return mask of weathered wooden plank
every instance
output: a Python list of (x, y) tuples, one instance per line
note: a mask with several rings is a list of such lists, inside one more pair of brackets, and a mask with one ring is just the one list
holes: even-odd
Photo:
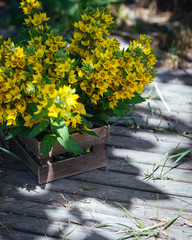
[[(157, 193), (152, 192), (146, 192), (142, 187), (144, 184), (145, 188), (149, 187), (154, 190), (158, 191), (159, 201), (161, 202), (161, 206), (167, 208), (174, 208), (178, 209), (183, 203), (190, 203), (190, 198), (182, 196), (182, 197), (167, 194), (163, 189), (158, 189), (149, 184), (143, 182), (132, 176), (132, 183), (134, 179), (137, 185), (143, 190), (130, 189), (128, 188), (130, 184), (127, 181), (127, 186), (122, 188), (119, 183), (115, 186), (106, 185), (94, 183), (90, 183), (86, 182), (86, 175), (84, 181), (69, 179), (63, 179), (41, 186), (37, 186), (35, 182), (30, 178), (29, 174), (22, 172), (12, 173), (9, 177), (9, 182), (17, 182), (18, 186), (17, 188), (15, 185), (9, 184), (4, 184), (2, 190), (2, 194), (15, 197), (25, 198), (34, 199), (38, 199), (42, 196), (50, 200), (54, 198), (59, 195), (57, 192), (63, 192), (67, 194), (74, 194), (74, 198), (77, 194), (79, 199), (86, 197), (90, 197), (105, 200), (109, 200), (113, 202), (117, 202), (120, 201), (128, 204), (135, 201), (139, 204), (144, 206), (147, 205), (147, 201), (151, 201), (150, 206), (154, 204), (157, 205)], [(192, 211), (192, 207), (190, 204), (188, 211)], [(105, 178), (105, 183), (107, 183), (109, 179)], [(24, 188), (22, 187), (27, 185), (27, 189)], [(32, 189), (30, 194), (29, 189)], [(123, 184), (126, 185), (126, 183)]]
[[(167, 121), (173, 122), (179, 121), (187, 124), (192, 123), (192, 118), (191, 120), (192, 114), (192, 112), (180, 112), (178, 108), (178, 112), (168, 112), (167, 110), (163, 110), (163, 111), (161, 114), (162, 109), (160, 110), (158, 109), (154, 111), (154, 115), (152, 117), (149, 109), (147, 113), (145, 108), (140, 107), (137, 111), (135, 111), (133, 115), (136, 119), (138, 118), (142, 118), (147, 120), (148, 119), (163, 119)], [(129, 117), (129, 116), (130, 115), (126, 116)]]
[[(135, 225), (128, 214), (127, 217), (124, 212), (124, 217), (113, 218), (117, 224), (113, 221), (108, 223), (111, 223), (112, 227), (111, 226), (104, 228), (95, 228), (95, 226), (99, 226), (100, 222), (92, 216), (94, 220), (87, 223), (91, 226), (86, 226), (86, 219), (85, 220), (81, 211), (80, 219), (77, 219), (75, 213), (72, 209), (70, 216), (70, 220), (65, 221), (61, 218), (59, 221), (51, 219), (47, 219), (43, 218), (39, 212), (34, 212), (35, 216), (28, 216), (25, 211), (25, 215), (19, 214), (10, 213), (6, 215), (5, 211), (4, 216), (2, 223), (8, 227), (18, 231), (28, 232), (38, 234), (50, 237), (61, 237), (66, 233), (71, 231), (71, 230), (75, 229), (73, 233), (69, 237), (69, 239), (91, 239), (95, 240), (104, 239), (116, 239), (123, 235), (117, 235), (116, 233), (120, 228), (117, 223), (122, 223), (130, 227)], [(178, 237), (184, 236), (188, 236), (190, 232), (190, 228), (186, 228), (184, 235), (183, 232), (183, 225), (181, 228), (181, 221), (177, 224), (172, 226), (168, 231), (170, 237), (175, 235), (172, 234), (177, 234)], [(145, 222), (145, 226), (149, 226), (151, 222), (148, 219), (148, 222)], [(59, 229), (62, 229), (66, 232), (63, 234)], [(139, 217), (139, 221), (142, 222), (141, 215)], [(50, 213), (56, 212), (53, 208)], [(47, 209), (46, 216), (49, 210), (51, 209)], [(154, 218), (153, 214), (150, 218)], [(166, 218), (166, 220), (170, 220), (170, 218)], [(63, 209), (57, 209), (58, 211)], [(65, 211), (61, 213), (67, 213)], [(108, 219), (106, 218), (106, 224)], [(77, 220), (81, 220), (78, 223)], [(142, 211), (142, 209), (139, 210)]]
[[(108, 204), (101, 204), (100, 202), (100, 207), (96, 209), (94, 204), (82, 204), (81, 201), (76, 200), (75, 203), (70, 205), (66, 204), (62, 204), (48, 203), (50, 204), (35, 203), (27, 201), (15, 199), (5, 199), (2, 203), (3, 212), (6, 219), (6, 214), (15, 214), (19, 213), (19, 215), (33, 217), (40, 219), (45, 219), (51, 222), (59, 221), (65, 223), (69, 222), (90, 227), (108, 223), (107, 229), (113, 232), (119, 230), (117, 223), (126, 223), (130, 227), (136, 228), (136, 224), (130, 216), (130, 214), (125, 212), (120, 206), (114, 204), (113, 207)], [(156, 219), (161, 220), (167, 221), (171, 220), (178, 211), (168, 209), (164, 209), (152, 207), (145, 208), (140, 206), (134, 207), (134, 208), (130, 206), (127, 208), (134, 217), (138, 218), (141, 223), (145, 226), (152, 226)], [(182, 213), (183, 218), (178, 219), (177, 225), (181, 225), (184, 224), (186, 218), (190, 219), (192, 217), (192, 213), (186, 212)], [(157, 210), (159, 212), (157, 215)]]
[[(124, 149), (111, 147), (109, 148), (108, 149), (108, 157), (111, 158), (116, 159), (118, 162), (118, 159), (124, 161), (128, 164), (139, 163), (149, 165), (153, 165), (163, 159), (164, 155), (164, 154), (148, 152), (144, 151), (137, 151), (129, 149)], [(177, 168), (182, 169), (192, 170), (192, 162), (191, 158), (189, 158), (185, 157), (177, 163)], [(173, 164), (173, 160), (171, 159), (169, 159), (166, 164), (167, 167), (171, 167)], [(159, 166), (163, 166), (162, 162)]]
[(178, 86), (179, 88), (181, 84), (182, 85), (187, 85), (191, 86), (192, 85), (191, 80), (192, 76), (188, 74), (184, 73), (181, 73), (177, 75), (175, 74), (163, 74), (163, 75), (158, 72), (157, 74), (157, 78), (154, 80), (157, 82), (159, 82), (167, 84), (167, 83), (171, 84), (175, 84), (180, 85)]
[[(156, 118), (149, 118), (140, 116), (136, 116), (135, 119), (136, 122), (139, 127), (143, 128), (154, 129), (158, 129), (171, 130), (175, 129), (178, 131), (190, 133), (192, 133), (192, 128), (190, 123), (188, 122), (184, 123), (186, 122), (177, 121), (176, 119), (169, 119), (164, 118), (160, 119)], [(125, 119), (118, 117), (111, 117), (109, 123), (112, 124), (119, 124), (127, 126), (132, 126), (134, 125), (134, 121), (129, 117), (123, 118)]]
[(172, 181), (176, 181), (192, 183), (192, 171), (187, 169), (177, 169), (175, 168), (170, 170), (170, 167), (163, 166), (163, 163), (161, 163), (161, 167), (159, 167), (156, 171), (156, 167), (153, 166), (155, 165), (148, 165), (141, 163), (133, 163), (122, 160), (110, 159), (109, 162), (109, 171), (114, 171), (119, 173), (130, 174), (131, 174), (144, 177), (144, 178), (150, 175), (152, 175), (148, 178), (155, 179), (167, 179)]
[(0, 239), (5, 240), (11, 240), (9, 239), (18, 240), (60, 240), (60, 238), (53, 237), (49, 237), (44, 235), (40, 235), (24, 232), (20, 231), (16, 231), (12, 229), (11, 230), (7, 232), (5, 231), (1, 233), (1, 230), (0, 233)]
[[(88, 239), (98, 240), (103, 239), (110, 239), (115, 240), (117, 236), (111, 231), (104, 229), (99, 228), (95, 228), (95, 223), (92, 224), (91, 227), (83, 226), (70, 222), (70, 218), (68, 222), (52, 221), (45, 219), (37, 217), (33, 217), (16, 214), (9, 213), (3, 220), (2, 218), (2, 224), (6, 224), (6, 226), (12, 228), (17, 231), (21, 231), (46, 236), (63, 239), (64, 235), (66, 234), (73, 230), (74, 230), (70, 235), (68, 239), (77, 239), (81, 240)], [(64, 233), (60, 230), (61, 228), (64, 232)]]
[[(175, 132), (171, 131), (173, 132), (165, 131), (167, 132), (162, 131), (158, 131), (147, 129), (139, 129), (131, 128), (124, 126), (117, 126), (113, 125), (115, 126), (111, 126), (111, 133), (112, 135), (131, 136), (137, 138), (150, 140), (156, 142), (169, 142), (174, 144), (174, 143), (178, 144), (179, 143), (186, 143), (189, 147), (191, 144), (191, 139), (189, 139), (180, 135)], [(190, 136), (190, 134), (185, 135), (188, 136)]]
[[(191, 86), (190, 86), (183, 84), (179, 84), (179, 87), (177, 83), (171, 82), (173, 83), (166, 82), (166, 84), (160, 81), (159, 81), (157, 82), (156, 83), (157, 87), (159, 88), (161, 93), (164, 94), (164, 92), (177, 93), (178, 95), (182, 93), (184, 95), (185, 93), (185, 97), (187, 95), (191, 96), (192, 92), (192, 90)], [(153, 81), (150, 85), (150, 87), (153, 87)]]
[[(186, 77), (187, 77), (191, 79), (192, 75), (192, 70), (190, 69), (184, 68), (186, 69), (174, 69), (167, 67), (159, 67), (158, 69), (157, 67), (157, 72), (158, 76), (162, 76), (164, 79), (164, 76), (168, 75), (169, 76)], [(191, 85), (191, 82), (190, 83)]]
[[(149, 152), (160, 153), (164, 154), (172, 150), (177, 147), (177, 144), (172, 144), (168, 142), (163, 142), (157, 141), (155, 142), (150, 140), (138, 138), (135, 138), (133, 134), (133, 136), (124, 136), (112, 135), (111, 134), (110, 139), (107, 144), (107, 146), (113, 146), (117, 148), (128, 149), (134, 150), (141, 151)], [(182, 142), (179, 146), (179, 152), (186, 150), (187, 150), (191, 147), (186, 145), (188, 144), (183, 143)], [(178, 151), (178, 150), (176, 151), (177, 153)]]
[[(96, 170), (86, 174), (86, 176), (87, 182), (101, 184), (107, 184), (107, 186), (111, 186), (123, 188), (128, 189), (134, 189), (149, 192), (159, 193), (163, 193), (167, 195), (174, 195), (179, 196), (192, 197), (192, 184), (188, 182), (182, 182), (166, 180), (157, 180), (155, 181), (150, 179), (146, 181), (145, 181), (143, 177), (139, 176), (136, 176), (122, 173), (120, 174), (116, 172), (102, 171)], [(82, 175), (77, 175), (73, 177), (69, 177), (72, 179), (83, 181), (85, 177)]]
[[(142, 111), (149, 114), (148, 115), (152, 114), (151, 113), (151, 109), (150, 111), (149, 104), (155, 115), (156, 112), (156, 114), (160, 114), (160, 110), (164, 113), (162, 114), (168, 113), (166, 108), (162, 101), (160, 100), (156, 100), (150, 99), (140, 104), (136, 104), (134, 109), (134, 113), (136, 113), (140, 111)], [(190, 102), (190, 99), (184, 97), (182, 101), (177, 98), (175, 99), (170, 99), (166, 100), (166, 102), (170, 109), (170, 114), (180, 113), (192, 113), (192, 105), (191, 107), (192, 99)]]

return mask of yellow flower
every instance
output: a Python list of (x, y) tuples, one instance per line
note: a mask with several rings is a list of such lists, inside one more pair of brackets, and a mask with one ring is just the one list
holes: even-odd
[(52, 46), (50, 45), (54, 43), (52, 38), (48, 38), (45, 42), (45, 44), (48, 46)]
[(137, 92), (138, 88), (137, 84), (138, 86), (138, 83), (136, 82), (132, 82), (129, 84), (129, 88), (131, 92)]
[(14, 104), (18, 112), (20, 112), (22, 114), (25, 112), (26, 108), (26, 102), (24, 101), (20, 101)]
[(81, 44), (85, 46), (88, 46), (90, 44), (90, 40), (86, 40), (86, 41), (81, 40)]
[(31, 7), (28, 3), (26, 7), (23, 7), (23, 11), (25, 15), (26, 15), (30, 14), (32, 10), (32, 5)]
[(32, 18), (31, 21), (33, 24), (33, 25), (37, 26), (41, 24), (42, 23), (42, 19), (40, 14), (35, 13), (33, 16), (33, 20)]
[(58, 46), (54, 44), (52, 44), (50, 45), (50, 49), (52, 52), (56, 52), (58, 50)]
[(18, 67), (23, 68), (24, 68), (25, 64), (25, 60), (26, 59), (22, 58), (18, 60), (17, 63)]
[(79, 96), (76, 94), (69, 94), (66, 98), (66, 104), (69, 106), (76, 106), (77, 104), (77, 100)]
[(110, 62), (111, 66), (115, 68), (117, 68), (119, 65), (119, 63), (117, 59), (112, 59)]
[(85, 35), (79, 32), (75, 31), (74, 34), (74, 39), (76, 39), (78, 41), (80, 41), (83, 37)]
[(33, 75), (33, 79), (32, 83), (40, 83), (42, 79), (42, 75), (39, 73), (35, 75)]
[(99, 72), (98, 77), (102, 79), (103, 79), (103, 80), (108, 78), (108, 74), (107, 71), (102, 70), (102, 71)]
[(53, 103), (51, 106), (51, 107), (48, 108), (49, 113), (48, 114), (49, 117), (53, 117), (57, 118), (59, 113), (60, 113), (61, 109), (56, 107), (57, 106)]
[(33, 68), (36, 72), (40, 73), (43, 69), (42, 65), (39, 63), (37, 63)]
[(71, 124), (72, 122), (72, 126), (75, 130), (77, 126), (77, 124), (81, 124), (81, 120), (82, 122), (81, 117), (80, 115), (76, 115), (75, 117), (71, 117), (70, 120)]
[(89, 95), (92, 95), (93, 91), (93, 89), (91, 87), (87, 86), (85, 90), (85, 93)]
[(78, 113), (79, 114), (86, 114), (86, 112), (85, 108), (83, 104), (78, 102), (76, 108), (75, 107), (74, 112)]
[(33, 117), (29, 114), (27, 114), (24, 118), (25, 121), (24, 126), (32, 128), (31, 127), (35, 124), (35, 120), (31, 118)]
[(44, 50), (42, 49), (38, 49), (35, 54), (36, 57), (41, 58), (42, 58), (44, 54)]
[(108, 86), (109, 85), (105, 82), (101, 80), (99, 80), (96, 85), (96, 87), (103, 91), (103, 92), (107, 90)]
[(70, 72), (70, 74), (68, 78), (68, 82), (71, 84), (73, 84), (78, 81), (76, 78), (76, 74), (74, 74), (75, 71), (74, 70)]
[(57, 43), (57, 44), (61, 42), (63, 38), (62, 36), (55, 36), (54, 39), (55, 43)]
[(0, 117), (2, 117), (4, 113), (4, 111), (2, 107), (0, 107)]
[(149, 55), (151, 52), (151, 48), (149, 47), (148, 49), (147, 47), (143, 49), (143, 52), (147, 55)]
[(46, 16), (46, 13), (40, 13), (40, 17), (42, 21), (49, 21), (47, 20), (51, 19)]
[(136, 74), (134, 71), (132, 74), (130, 71), (126, 77), (126, 81), (127, 80), (130, 82), (134, 82), (136, 79)]
[(5, 110), (5, 116), (7, 121), (7, 125), (16, 125), (16, 121), (15, 121), (17, 116), (17, 112), (16, 109), (12, 109), (10, 110)]
[(100, 98), (99, 95), (95, 94), (93, 94), (91, 99), (91, 103), (92, 101), (94, 104), (98, 104), (97, 103)]

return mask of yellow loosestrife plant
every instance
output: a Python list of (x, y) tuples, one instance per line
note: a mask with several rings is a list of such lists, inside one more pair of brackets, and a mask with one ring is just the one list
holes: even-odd
[(42, 155), (46, 155), (58, 140), (69, 152), (73, 152), (77, 154), (83, 153), (83, 151), (71, 136), (75, 132), (94, 134), (91, 130), (92, 127), (103, 125), (107, 121), (110, 116), (124, 116), (128, 109), (129, 104), (135, 104), (145, 100), (139, 95), (144, 91), (144, 86), (149, 84), (155, 77), (155, 68), (153, 67), (156, 62), (155, 52), (150, 45), (151, 39), (145, 36), (140, 36), (139, 40), (131, 42), (127, 49), (120, 50), (120, 43), (114, 38), (108, 38), (113, 21), (110, 11), (103, 9), (86, 9), (80, 17), (79, 21), (74, 23), (74, 32), (72, 38), (65, 40), (58, 30), (53, 28), (48, 24), (49, 19), (45, 13), (40, 11), (41, 5), (39, 1), (33, 0), (22, 0), (21, 5), (23, 12), (26, 16), (24, 23), (28, 29), (29, 37), (24, 43), (16, 44), (9, 38), (8, 40), (0, 40), (0, 124), (3, 129), (8, 128), (9, 132), (6, 139), (8, 139), (14, 136), (27, 136), (31, 138), (41, 135)]

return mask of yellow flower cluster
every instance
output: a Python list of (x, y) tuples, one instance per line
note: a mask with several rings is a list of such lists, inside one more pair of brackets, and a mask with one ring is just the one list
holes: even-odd
[(120, 43), (114, 38), (104, 38), (104, 35), (109, 35), (108, 28), (113, 22), (111, 16), (108, 11), (101, 11), (97, 10), (95, 13), (86, 9), (85, 13), (81, 17), (80, 21), (74, 24), (75, 30), (72, 42), (67, 50), (77, 56), (81, 56), (81, 63), (82, 67), (79, 71), (82, 81), (80, 84), (81, 89), (88, 95), (90, 96), (90, 101), (96, 105), (104, 103), (104, 100), (108, 101), (109, 107), (113, 109), (120, 101), (134, 97), (136, 93), (141, 93), (144, 89), (144, 85), (148, 85), (155, 77), (153, 65), (156, 63), (155, 55), (150, 46), (150, 39), (142, 36), (136, 41), (131, 42), (127, 50), (120, 50)]
[[(27, 127), (31, 127), (35, 124), (53, 117), (59, 119), (64, 118), (67, 125), (71, 124), (74, 129), (76, 125), (81, 123), (81, 119), (80, 114), (85, 114), (86, 112), (83, 104), (78, 101), (78, 96), (75, 92), (75, 90), (61, 82), (66, 76), (69, 80), (69, 83), (74, 83), (76, 80), (74, 71), (71, 66), (74, 62), (74, 60), (70, 59), (66, 53), (62, 55), (66, 42), (63, 41), (63, 36), (59, 35), (53, 31), (49, 30), (49, 27), (42, 24), (42, 22), (48, 20), (43, 13), (37, 13), (40, 2), (33, 0), (21, 1), (21, 6), (25, 14), (29, 15), (29, 19), (31, 19), (31, 24), (35, 26), (36, 33), (31, 36), (26, 46), (17, 46), (9, 39), (6, 41), (1, 41), (0, 56), (0, 124), (6, 123), (9, 126), (22, 124)], [(33, 114), (38, 114), (43, 111), (44, 109), (44, 114), (39, 119), (33, 118)], [(29, 108), (32, 104), (36, 106), (33, 111)], [(40, 20), (38, 24), (32, 21), (36, 19)], [(47, 35), (43, 40), (43, 34)], [(43, 18), (37, 17), (37, 15), (42, 17)]]
[[(40, 12), (40, 2), (36, 0), (22, 0), (21, 7), (26, 16), (24, 24), (29, 28), (29, 38), (26, 44), (15, 45), (9, 38), (6, 42), (0, 39), (0, 124), (9, 126), (13, 125), (18, 126), (23, 126), (30, 129), (43, 121), (49, 121), (51, 131), (53, 123), (63, 120), (70, 131), (79, 130), (87, 130), (87, 125), (90, 127), (97, 122), (97, 116), (101, 116), (101, 112), (110, 116), (126, 105), (120, 105), (137, 97), (143, 90), (145, 85), (147, 85), (155, 78), (155, 70), (153, 66), (156, 62), (155, 54), (153, 50), (150, 46), (150, 39), (142, 35), (137, 41), (131, 42), (126, 50), (120, 50), (120, 43), (114, 38), (106, 37), (109, 33), (113, 20), (110, 11), (97, 9), (95, 10), (86, 9), (84, 13), (80, 16), (80, 20), (74, 24), (75, 31), (69, 45), (56, 29), (52, 29), (47, 23), (49, 19), (45, 13)], [(126, 111), (127, 107), (122, 110)]]

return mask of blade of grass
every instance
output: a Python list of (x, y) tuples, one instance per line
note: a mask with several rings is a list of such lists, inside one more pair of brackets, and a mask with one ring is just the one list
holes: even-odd
[(119, 239), (123, 239), (139, 236), (149, 236), (147, 237), (152, 236), (159, 234), (157, 233), (159, 232), (148, 232), (150, 231), (144, 232), (136, 231), (125, 235), (121, 238)]
[(178, 162), (191, 151), (192, 151), (192, 148), (190, 148), (190, 149), (180, 153), (173, 155), (172, 155), (168, 158), (173, 158), (179, 156), (174, 162), (171, 166), (163, 175), (163, 176), (167, 174), (176, 164)]
[(7, 154), (8, 154), (23, 162), (29, 169), (37, 175), (38, 175), (37, 171), (22, 159), (18, 156), (15, 154), (4, 148), (0, 147), (0, 150), (6, 153)]
[(192, 140), (192, 137), (186, 135), (182, 133), (181, 132), (176, 130), (177, 133), (182, 136), (191, 140)]
[(107, 223), (105, 224), (101, 224), (96, 226), (96, 228), (100, 228), (109, 226), (112, 225)]
[(117, 202), (115, 202), (115, 204), (122, 208), (124, 211), (128, 213), (128, 215), (130, 215), (135, 221), (138, 225), (138, 227), (142, 228), (146, 227), (144, 226), (136, 219), (137, 218), (133, 216), (130, 211), (129, 211), (123, 206), (119, 203)]
[(163, 230), (164, 230), (170, 226), (179, 216), (184, 210), (186, 208), (191, 204), (187, 204), (189, 205), (184, 206), (181, 210), (177, 212), (173, 218), (169, 221), (167, 223), (163, 228)]
[(64, 240), (75, 231), (78, 227), (77, 225), (75, 228), (65, 235), (62, 239), (63, 240)]

